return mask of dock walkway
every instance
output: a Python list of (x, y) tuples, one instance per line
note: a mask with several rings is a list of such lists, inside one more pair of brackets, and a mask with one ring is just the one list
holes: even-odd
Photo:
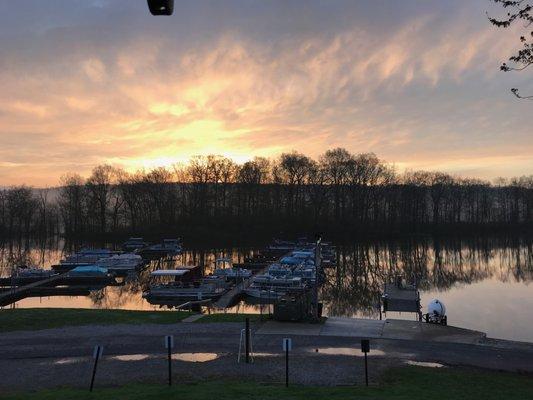
[(285, 335), (308, 336), (348, 337), (386, 339), (396, 339), (420, 341), (443, 342), (470, 344), (478, 344), (485, 340), (486, 334), (482, 332), (450, 326), (445, 326), (405, 320), (379, 320), (335, 317), (329, 317), (324, 324), (279, 322), (275, 321), (267, 321), (256, 333), (260, 335)]
[(8, 290), (0, 294), (0, 306), (5, 306), (13, 303), (25, 297), (26, 294), (31, 292), (37, 288), (48, 285), (57, 281), (63, 278), (68, 274), (65, 273), (63, 274), (59, 274), (46, 279), (45, 279), (12, 289), (13, 290)]
[[(223, 295), (215, 302), (213, 304), (214, 307), (220, 309), (225, 309), (232, 305), (237, 299), (243, 295), (245, 290), (250, 286), (252, 279), (255, 275), (252, 276), (235, 285), (233, 288)], [(268, 266), (264, 267), (257, 272), (258, 275), (264, 273)]]
[(233, 288), (223, 295), (213, 304), (215, 308), (222, 309), (228, 308), (235, 300), (243, 294), (245, 289), (251, 284), (251, 277), (242, 282), (235, 285)]

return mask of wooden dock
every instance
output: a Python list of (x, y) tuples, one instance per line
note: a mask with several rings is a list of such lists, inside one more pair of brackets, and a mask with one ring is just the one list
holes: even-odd
[(35, 290), (40, 288), (49, 286), (53, 283), (63, 278), (68, 274), (59, 274), (46, 279), (45, 279), (22, 286), (7, 290), (0, 294), (0, 306), (5, 306), (13, 303), (26, 297), (30, 293), (35, 292)]
[(230, 290), (223, 295), (215, 302), (213, 304), (214, 307), (220, 309), (225, 309), (229, 307), (243, 294), (245, 289), (251, 284), (251, 277), (242, 282), (238, 283)]

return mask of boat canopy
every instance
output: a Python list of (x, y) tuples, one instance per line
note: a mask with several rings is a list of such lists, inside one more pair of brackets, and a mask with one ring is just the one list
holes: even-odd
[(79, 266), (69, 271), (69, 275), (104, 275), (108, 273), (107, 269), (99, 266), (91, 265), (89, 266)]
[(286, 257), (281, 258), (280, 262), (281, 264), (296, 265), (302, 263), (302, 259), (288, 256)]

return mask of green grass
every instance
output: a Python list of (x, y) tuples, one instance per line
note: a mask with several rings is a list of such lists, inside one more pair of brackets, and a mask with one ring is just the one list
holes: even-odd
[(281, 385), (264, 385), (239, 381), (207, 382), (177, 385), (169, 388), (164, 385), (146, 385), (134, 384), (117, 388), (98, 388), (91, 394), (88, 390), (70, 389), (51, 390), (0, 397), (5, 400), (54, 400), (73, 399), (82, 400), (86, 399), (111, 400), (170, 400), (174, 399), (203, 400), (219, 399), (224, 400), (248, 399), (265, 400), (294, 399), (317, 400), (327, 398), (336, 400), (353, 399), (408, 400), (427, 399), (438, 400), (459, 399), (484, 400), (523, 400), (533, 398), (533, 378), (524, 376), (493, 372), (477, 372), (460, 369), (430, 369), (418, 367), (406, 367), (399, 369), (393, 369), (386, 373), (380, 386), (367, 388), (363, 387), (330, 387), (292, 386), (288, 389)]
[(100, 325), (119, 324), (140, 324), (144, 323), (169, 324), (178, 322), (190, 315), (192, 313), (180, 311), (159, 312), (155, 311), (104, 310), (94, 309), (42, 308), (31, 308), (27, 309), (6, 309), (0, 310), (0, 332), (14, 331), (19, 330), (36, 330), (69, 326), (89, 325), (90, 324)]
[[(199, 319), (195, 321), (199, 323), (212, 322), (240, 322), (244, 323), (246, 318), (250, 318), (250, 322), (257, 322), (261, 320), (261, 314), (253, 314), (221, 313), (216, 313), (207, 315), (206, 315)], [(270, 318), (268, 314), (263, 315), (263, 320), (265, 321)]]

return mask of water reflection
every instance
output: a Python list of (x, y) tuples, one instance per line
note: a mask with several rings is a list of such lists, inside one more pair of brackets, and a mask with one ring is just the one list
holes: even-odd
[[(186, 362), (200, 363), (213, 361), (222, 356), (222, 354), (214, 353), (173, 353), (171, 357), (174, 360)], [(123, 355), (118, 355), (104, 356), (105, 359), (109, 360), (127, 362), (133, 362), (166, 357), (166, 355), (150, 354), (127, 354)], [(68, 357), (57, 359), (52, 361), (53, 364), (60, 365), (66, 365), (84, 362), (91, 360), (89, 357)]]
[[(364, 357), (364, 353), (362, 352), (360, 348), (336, 347), (329, 347), (323, 348), (312, 349), (308, 351), (319, 354), (332, 355), (352, 356), (357, 357)], [(368, 354), (371, 356), (384, 356), (385, 352), (381, 350), (376, 349), (372, 349), (371, 353)]]
[[(365, 243), (337, 244), (337, 268), (326, 269), (326, 281), (321, 291), (325, 314), (332, 316), (361, 316), (378, 318), (377, 303), (385, 281), (398, 274), (402, 274), (417, 283), (422, 292), (423, 305), (434, 296), (444, 300), (447, 306), (451, 324), (487, 332), (490, 336), (533, 341), (533, 323), (524, 319), (522, 313), (533, 306), (533, 293), (528, 285), (533, 279), (533, 240), (529, 237), (479, 237), (466, 240), (455, 238), (443, 240), (424, 238), (386, 242), (378, 241)], [(227, 257), (239, 264), (255, 252), (257, 248), (236, 248), (202, 249), (189, 249), (182, 255), (173, 259), (153, 262), (140, 274), (128, 277), (122, 286), (107, 287), (93, 291), (86, 297), (63, 297), (40, 299), (26, 299), (17, 303), (16, 307), (82, 307), (136, 309), (157, 309), (144, 301), (141, 295), (148, 282), (150, 271), (160, 268), (174, 268), (180, 265), (201, 265), (206, 274), (212, 272), (216, 258)], [(14, 266), (22, 264), (40, 266), (46, 269), (82, 246), (67, 243), (53, 238), (42, 242), (3, 243), (0, 247), (0, 276), (9, 276)], [(269, 312), (269, 308), (262, 308), (258, 305), (240, 303), (232, 310), (239, 312)]]
[(337, 247), (339, 260), (337, 269), (327, 270), (327, 279), (322, 291), (322, 297), (325, 301), (328, 314), (341, 316), (362, 315), (375, 318), (379, 313), (376, 306), (385, 281), (396, 275), (400, 274), (417, 283), (421, 291), (444, 292), (458, 285), (470, 285), (484, 280), (493, 279), (506, 283), (529, 283), (533, 278), (533, 250), (531, 240), (495, 238), (465, 241), (457, 240), (439, 241), (423, 240), (386, 243), (359, 244)]
[(406, 362), (404, 363), (408, 365), (417, 366), (431, 368), (440, 368), (444, 367), (444, 365), (439, 363), (431, 362), (422, 362), (410, 360), (404, 361)]
[(148, 354), (130, 354), (128, 355), (123, 355), (111, 356), (110, 359), (120, 361), (141, 361), (149, 358), (151, 356)]
[(172, 355), (172, 359), (185, 362), (207, 362), (212, 361), (220, 357), (220, 355), (216, 353), (176, 353)]

